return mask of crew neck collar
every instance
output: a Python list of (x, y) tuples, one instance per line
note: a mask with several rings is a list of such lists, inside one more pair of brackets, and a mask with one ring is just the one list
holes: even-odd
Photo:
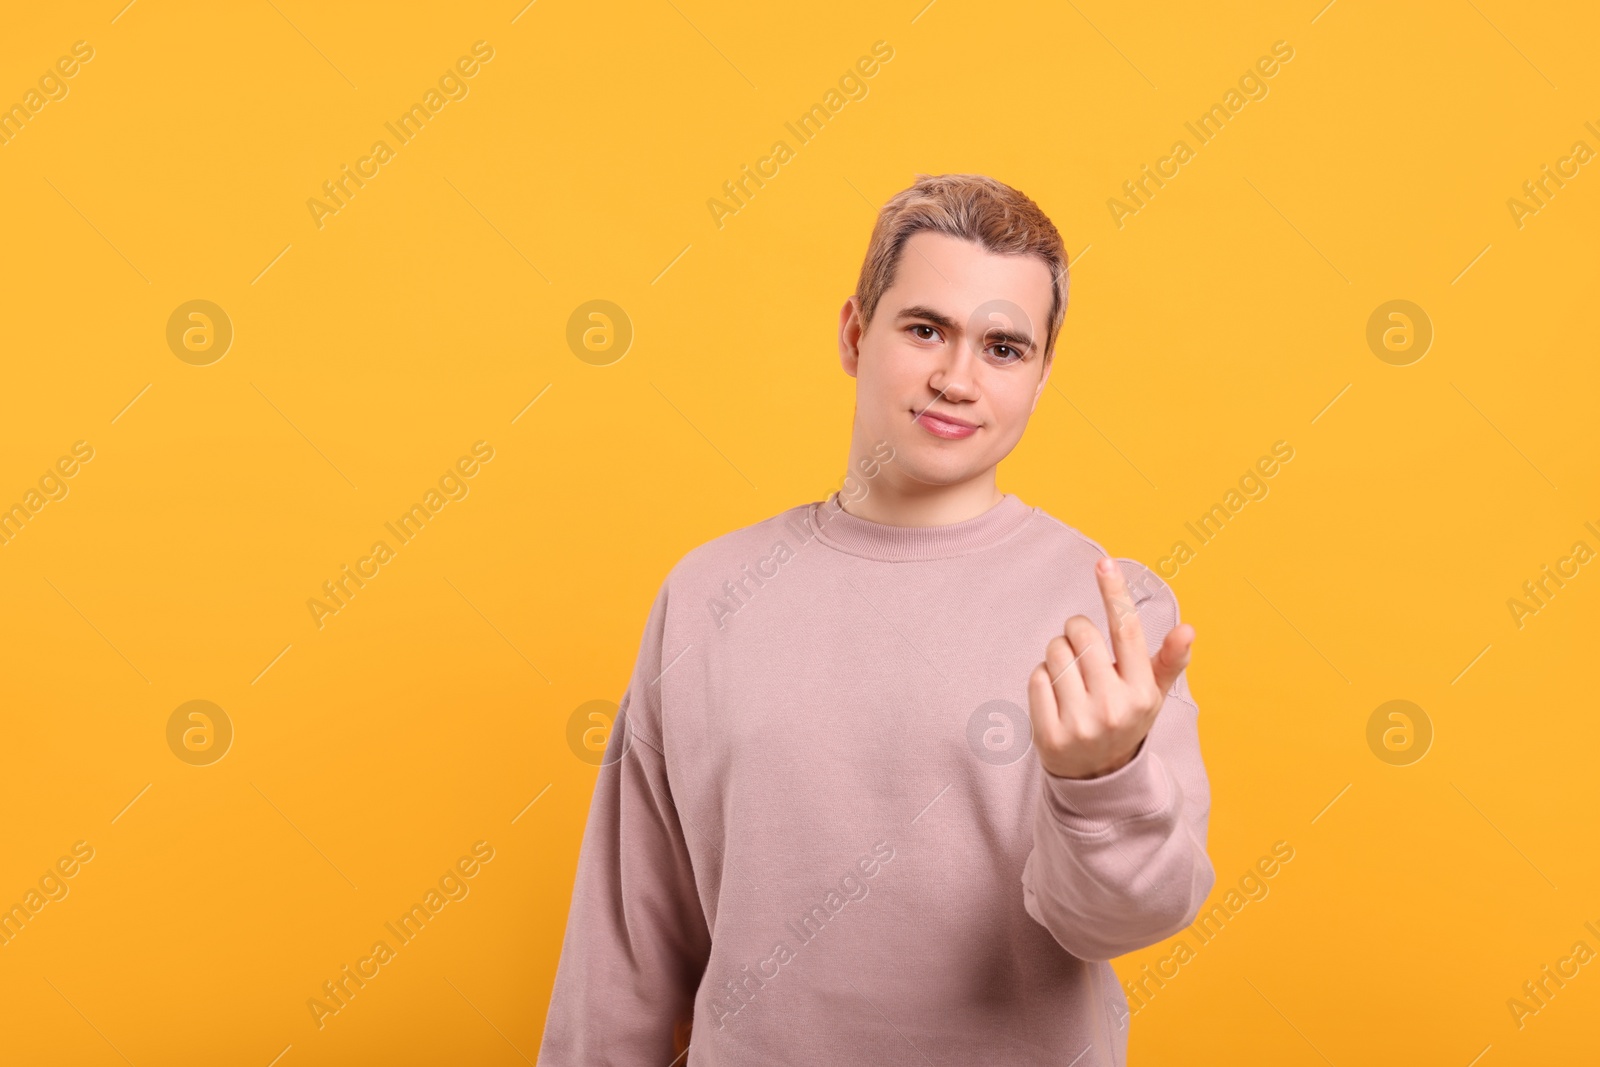
[(886, 562), (902, 562), (939, 559), (967, 554), (997, 545), (1017, 532), (1035, 510), (1014, 494), (1005, 493), (1001, 500), (979, 515), (956, 523), (930, 526), (898, 526), (866, 519), (843, 510), (839, 502), (839, 494), (836, 490), (826, 500), (813, 503), (807, 511), (806, 525), (811, 534), (823, 543), (848, 554)]

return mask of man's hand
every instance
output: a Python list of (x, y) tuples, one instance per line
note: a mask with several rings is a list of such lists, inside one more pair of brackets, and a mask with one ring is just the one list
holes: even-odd
[(1168, 691), (1188, 663), (1195, 632), (1187, 623), (1172, 627), (1154, 658), (1148, 657), (1142, 625), (1120, 569), (1111, 558), (1101, 558), (1096, 565), (1096, 577), (1104, 602), (1116, 663), (1112, 663), (1100, 632), (1086, 615), (1075, 615), (1067, 620), (1063, 632), (1047, 644), (1045, 660), (1030, 675), (1028, 690), (1034, 742), (1045, 771), (1057, 777), (1083, 779), (1107, 775), (1129, 762), (1152, 726)]

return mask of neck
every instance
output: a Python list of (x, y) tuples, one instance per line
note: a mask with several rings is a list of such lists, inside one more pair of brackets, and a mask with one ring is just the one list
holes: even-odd
[(886, 462), (873, 455), (871, 447), (852, 451), (852, 460), (847, 469), (848, 479), (842, 483), (838, 496), (840, 507), (849, 514), (878, 523), (895, 526), (942, 526), (964, 521), (983, 514), (1000, 502), (1004, 495), (997, 487), (995, 467), (990, 468), (966, 480), (948, 484), (927, 483), (911, 478), (892, 459)]

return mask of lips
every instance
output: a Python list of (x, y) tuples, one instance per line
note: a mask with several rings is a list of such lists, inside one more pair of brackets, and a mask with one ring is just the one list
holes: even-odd
[(976, 424), (950, 415), (925, 409), (921, 415), (958, 428), (971, 429), (977, 429)]
[(930, 411), (917, 412), (912, 411), (914, 421), (931, 435), (948, 440), (957, 440), (969, 437), (977, 431), (978, 425), (956, 417)]

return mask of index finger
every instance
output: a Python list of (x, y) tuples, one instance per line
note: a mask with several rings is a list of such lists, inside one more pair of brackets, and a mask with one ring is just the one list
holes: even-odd
[(1106, 608), (1106, 616), (1118, 673), (1125, 682), (1153, 681), (1153, 671), (1140, 618), (1121, 570), (1110, 557), (1102, 557), (1096, 564), (1096, 576)]

